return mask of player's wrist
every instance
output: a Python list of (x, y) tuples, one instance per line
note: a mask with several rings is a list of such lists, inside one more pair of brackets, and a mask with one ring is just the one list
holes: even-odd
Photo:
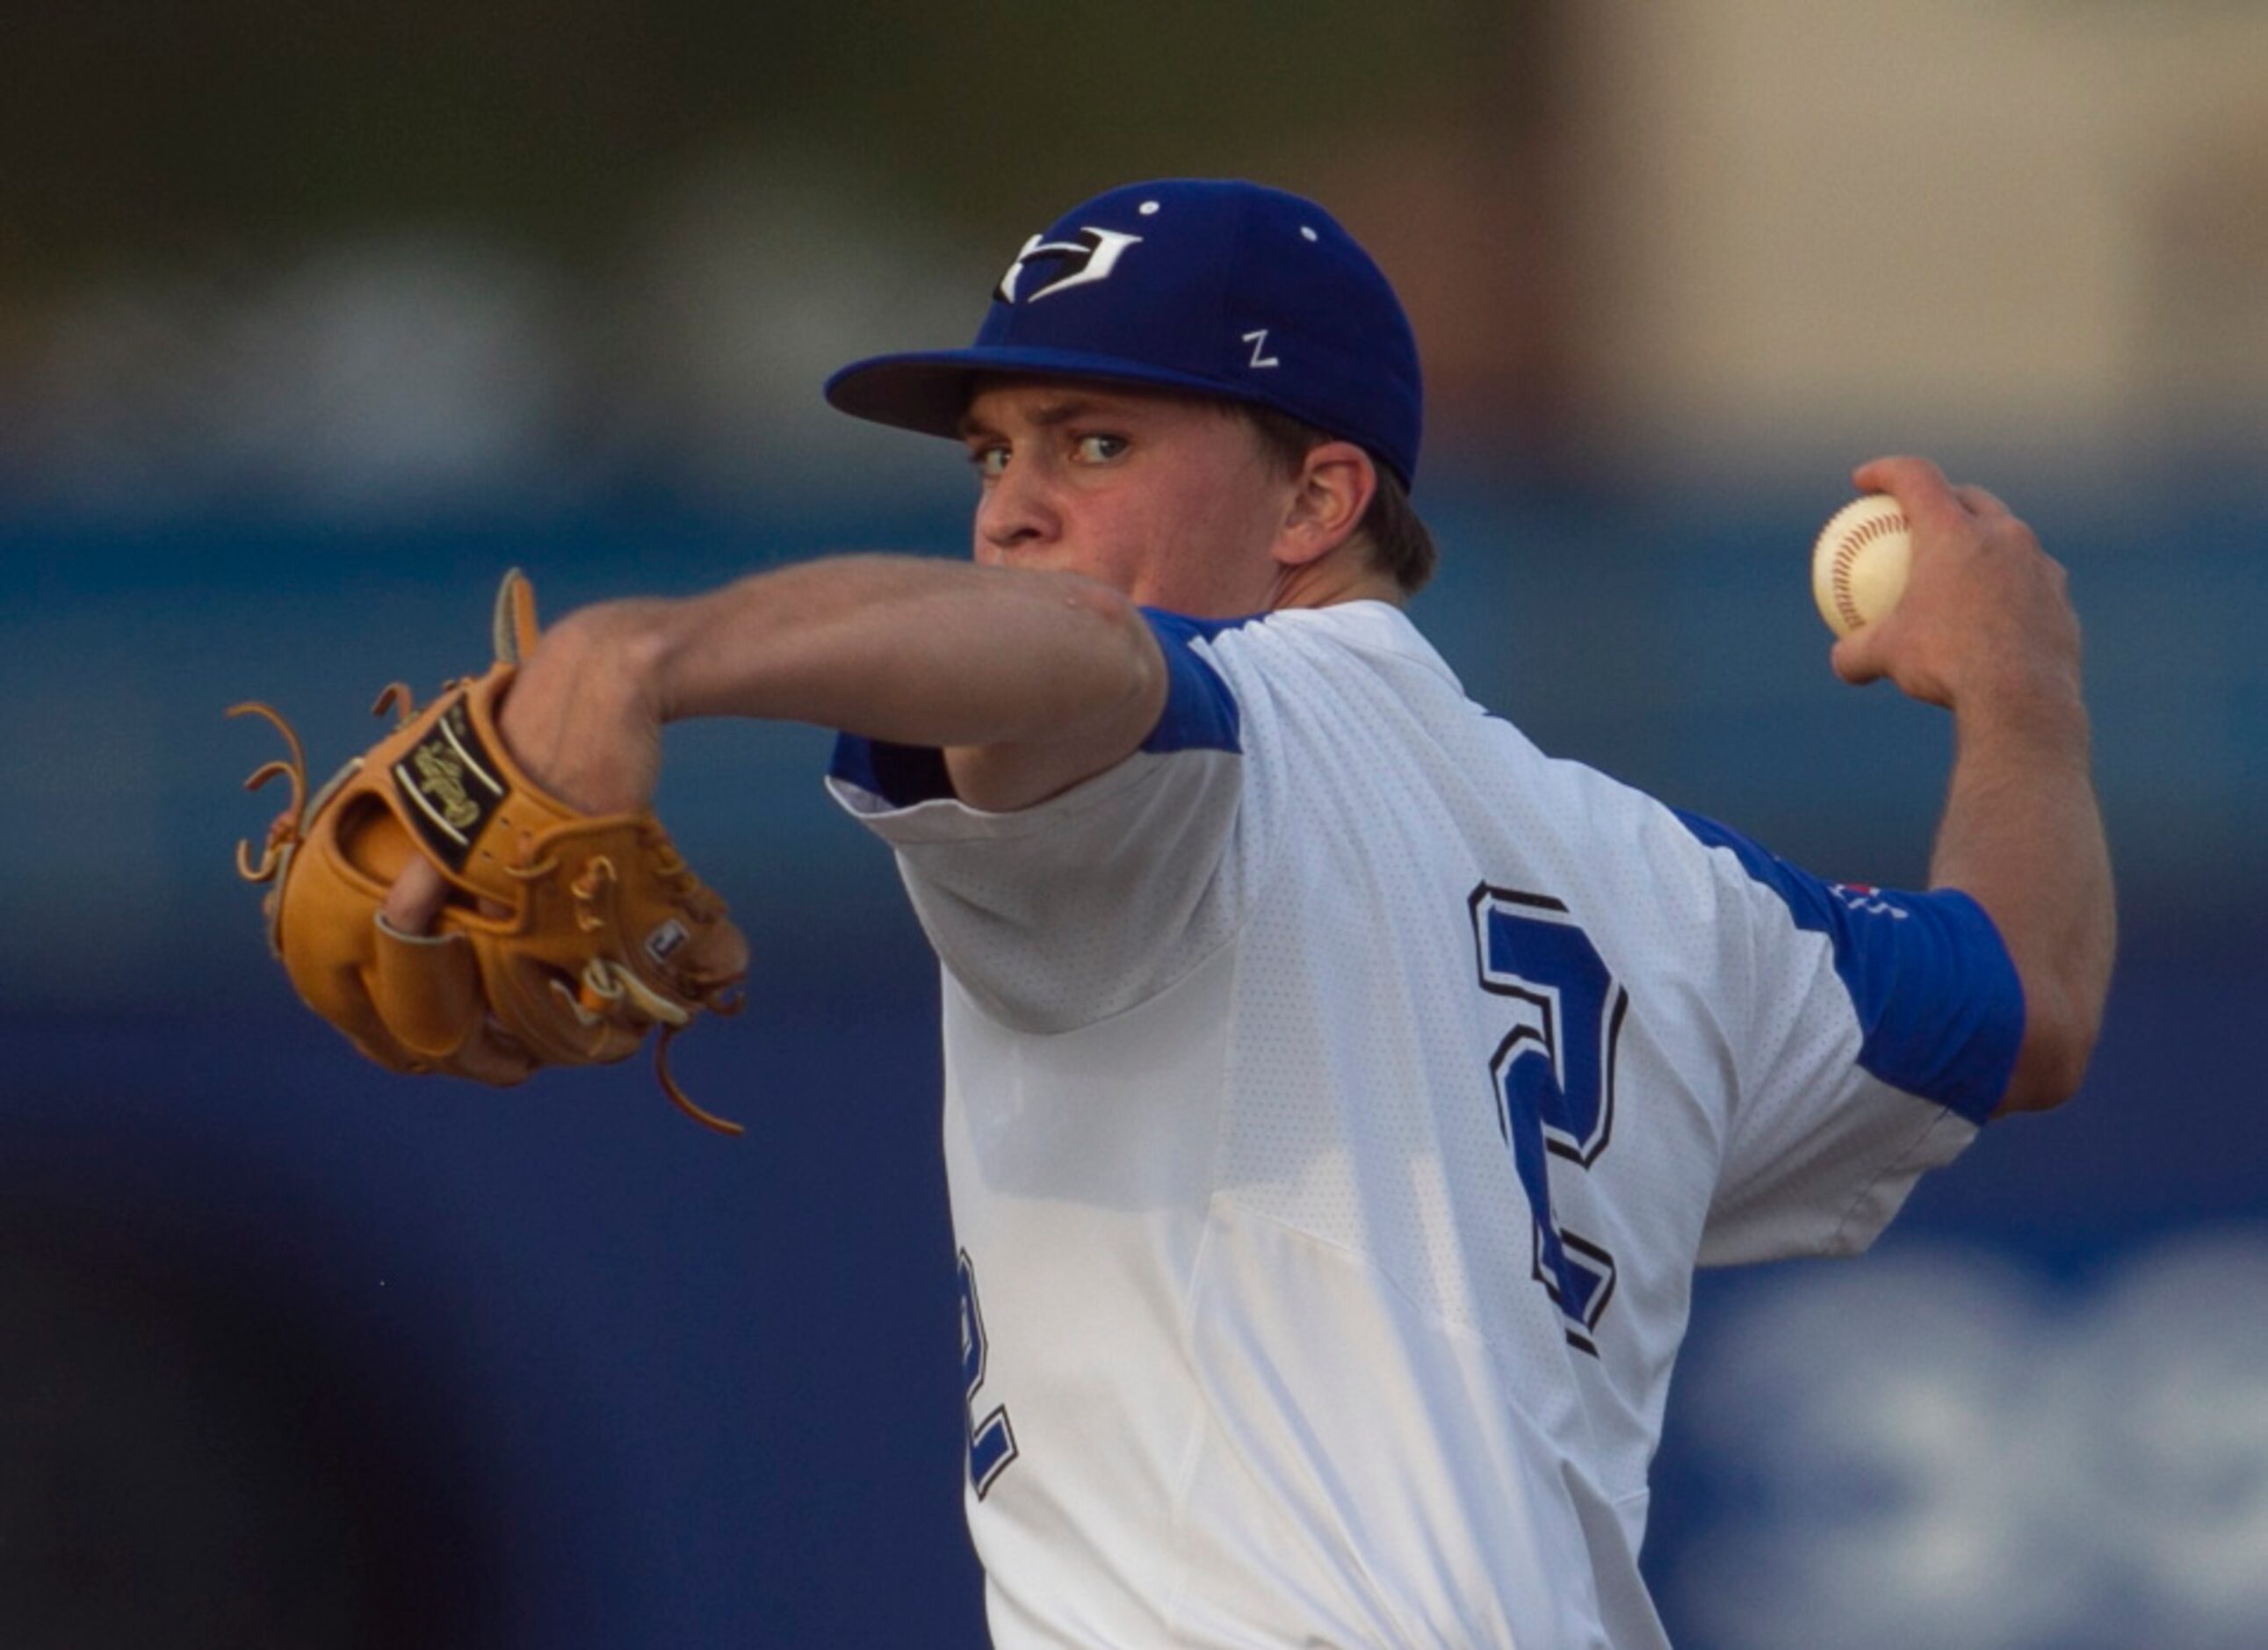
[(1984, 748), (2001, 752), (2026, 751), (2086, 766), (2091, 753), (2091, 728), (2076, 671), (1999, 671), (1984, 674), (1955, 691), (1951, 702), (1959, 748), (1965, 754)]
[(546, 646), (556, 646), (564, 666), (574, 672), (584, 690), (619, 708), (624, 716), (658, 722), (667, 720), (668, 670), (677, 651), (669, 615), (677, 604), (658, 600), (631, 600), (605, 602), (578, 610), (546, 634)]

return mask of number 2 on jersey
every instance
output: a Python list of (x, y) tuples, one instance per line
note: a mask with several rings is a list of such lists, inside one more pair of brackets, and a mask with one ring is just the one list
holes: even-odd
[(958, 1256), (959, 1303), (962, 1372), (968, 1428), (968, 1465), (970, 1483), (980, 1501), (1019, 1451), (1005, 1406), (996, 1406), (980, 1420), (976, 1410), (976, 1396), (984, 1380), (989, 1348), (977, 1300), (972, 1262), (964, 1249)]
[(1596, 1356), (1594, 1332), (1615, 1291), (1616, 1262), (1612, 1253), (1562, 1226), (1553, 1215), (1549, 1158), (1556, 1156), (1587, 1172), (1611, 1138), (1616, 1050), (1629, 1001), (1589, 939), (1557, 899), (1480, 884), (1469, 897), (1481, 987), (1518, 1005), (1518, 1020), (1489, 1063), (1500, 1126), (1534, 1217), (1533, 1274), (1563, 1311), (1568, 1343)]

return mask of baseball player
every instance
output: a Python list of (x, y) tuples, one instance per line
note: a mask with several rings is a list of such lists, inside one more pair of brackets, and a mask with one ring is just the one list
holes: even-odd
[[(1387, 280), (1336, 222), (1305, 199), (1241, 182), (1169, 180), (1116, 189), (1080, 206), (1015, 254), (972, 347), (860, 361), (827, 386), (843, 411), (961, 441), (979, 479), (972, 564), (863, 556), (787, 567), (689, 600), (608, 603), (555, 626), (513, 686), (501, 727), (526, 765), (585, 807), (636, 807), (652, 796), (665, 723), (707, 714), (799, 718), (843, 731), (828, 783), (842, 807), (888, 843), (942, 969), (946, 1149), (957, 1239), (969, 1521), (1001, 1646), (1649, 1646), (1663, 1637), (1638, 1569), (1652, 1455), (1696, 1265), (1855, 1251), (1995, 1113), (2055, 1105), (2078, 1086), (2097, 1027), (2113, 942), (2109, 867), (2090, 784), (2076, 626), (2058, 568), (1997, 499), (1909, 458), (1870, 463), (1856, 482), (1896, 495), (1914, 524), (1912, 578), (1896, 614), (1837, 645), (1834, 668), (1949, 708), (1958, 748), (1927, 892), (1824, 883), (1729, 830), (1535, 748), (1513, 723), (1473, 703), (1403, 611), (1432, 554), (1406, 495), (1419, 464), (1421, 389), (1413, 337)], [(414, 932), (431, 890), (406, 879), (390, 916)]]

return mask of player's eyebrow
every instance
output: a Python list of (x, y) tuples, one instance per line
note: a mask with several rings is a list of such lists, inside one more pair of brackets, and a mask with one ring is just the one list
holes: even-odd
[[(1099, 416), (1123, 416), (1122, 404), (1085, 396), (1073, 396), (1044, 402), (1024, 416), (1026, 422), (1041, 428), (1051, 428)], [(962, 414), (958, 431), (964, 440), (996, 436), (1002, 433), (971, 412)]]

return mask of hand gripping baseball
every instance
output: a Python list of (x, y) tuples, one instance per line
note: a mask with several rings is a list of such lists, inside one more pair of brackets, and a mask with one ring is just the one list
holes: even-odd
[(1831, 659), (1837, 674), (1854, 684), (1888, 676), (1912, 697), (1951, 708), (2033, 700), (2078, 703), (2080, 639), (2061, 566), (2042, 550), (2035, 535), (1999, 499), (1982, 487), (1950, 484), (1937, 467), (1919, 458), (1879, 459), (1859, 468), (1852, 478), (1862, 490), (1893, 496), (1911, 527), (1911, 566), (1894, 609), (1836, 643)]
[[(272, 823), (257, 861), (240, 843), (238, 868), (247, 880), (272, 884), (264, 902), (271, 945), (303, 999), (372, 1059), (394, 1071), (446, 1072), (493, 1084), (514, 1084), (541, 1065), (608, 1063), (628, 1057), (658, 1026), (657, 1077), (672, 1100), (696, 1119), (727, 1133), (741, 1131), (691, 1102), (668, 1072), (668, 1043), (699, 1012), (737, 1013), (747, 947), (720, 900), (695, 876), (649, 810), (589, 814), (533, 779), (497, 731), (497, 711), (536, 635), (533, 589), (516, 570), (505, 576), (496, 608), (495, 665), (481, 678), (452, 682), (420, 712), (402, 683), (388, 686), (373, 709), (399, 711), (394, 731), (309, 796), (304, 753), (290, 726), (267, 704), (243, 703), (227, 713), (261, 715), (283, 732), (291, 755), (255, 770), (247, 789), (284, 773), (291, 780), (291, 806)], [(397, 881), (421, 877), (438, 889), (438, 912), (423, 932), (388, 922), (386, 903)]]

